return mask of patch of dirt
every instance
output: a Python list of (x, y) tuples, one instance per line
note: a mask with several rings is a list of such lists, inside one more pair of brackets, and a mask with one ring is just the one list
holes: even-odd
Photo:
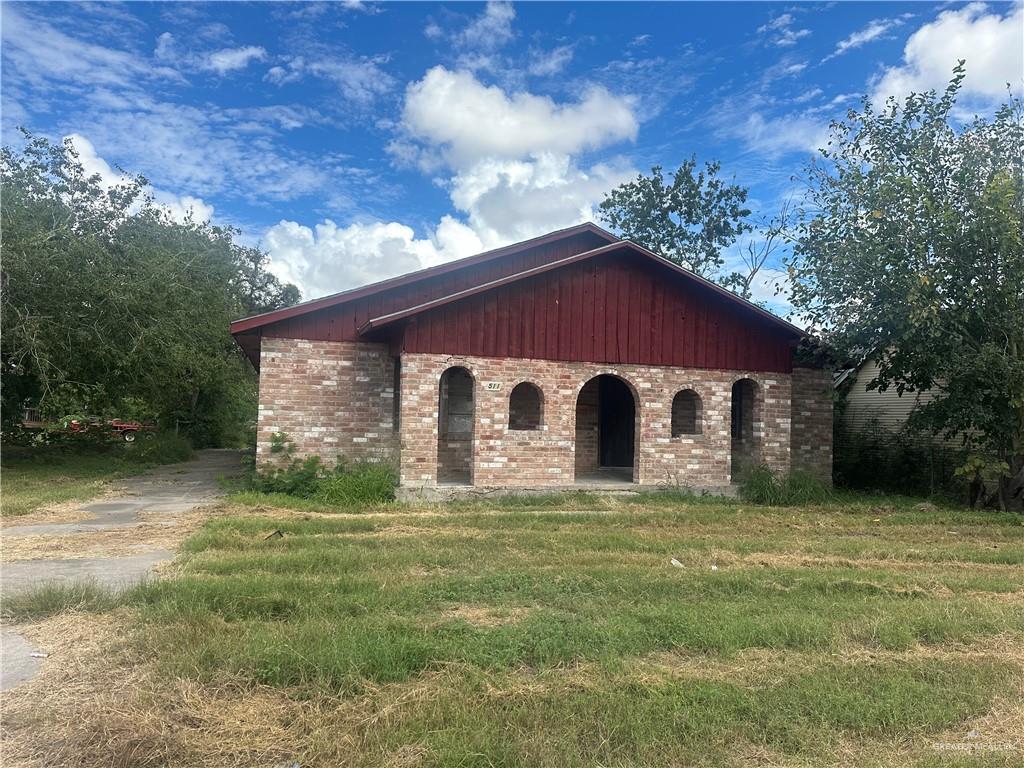
[(441, 615), (445, 620), (462, 620), (474, 626), (489, 628), (517, 622), (521, 620), (530, 612), (526, 609), (517, 607), (505, 608), (465, 604), (449, 606)]

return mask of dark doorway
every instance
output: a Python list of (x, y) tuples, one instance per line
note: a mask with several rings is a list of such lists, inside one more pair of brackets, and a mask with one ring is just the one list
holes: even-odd
[(442, 374), (439, 385), (437, 463), (437, 484), (468, 485), (472, 483), (473, 442), (474, 428), (474, 384), (472, 376), (465, 368), (455, 367), (447, 370)]
[(632, 393), (623, 381), (611, 376), (600, 376), (599, 381), (599, 443), (600, 467), (605, 468), (632, 468), (634, 463), (635, 412), (635, 405)]
[(731, 458), (732, 468), (731, 473), (733, 482), (737, 481), (745, 471), (758, 465), (761, 461), (759, 440), (760, 404), (758, 385), (750, 379), (740, 379), (733, 384), (731, 396)]
[(630, 387), (622, 380), (612, 375), (601, 375), (589, 381), (581, 390), (577, 400), (576, 415), (576, 480), (632, 481), (635, 455), (636, 419), (636, 402)]

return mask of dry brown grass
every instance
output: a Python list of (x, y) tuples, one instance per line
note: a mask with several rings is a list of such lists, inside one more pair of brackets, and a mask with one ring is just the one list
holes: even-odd
[(87, 502), (76, 500), (51, 504), (34, 510), (24, 515), (14, 516), (0, 516), (0, 531), (6, 528), (30, 525), (36, 525), (70, 523), (91, 519), (95, 516), (81, 508), (84, 503), (91, 503), (101, 501), (115, 496), (113, 489), (107, 488), (103, 493)]
[[(294, 722), (295, 706), (285, 706), (283, 695), (265, 690), (240, 690), (229, 685), (201, 690), (197, 684), (184, 681), (159, 684), (151, 661), (136, 654), (125, 627), (133, 625), (126, 610), (103, 616), (74, 614), (53, 618), (18, 629), (50, 654), (38, 676), (5, 696), (2, 716), (5, 765), (42, 766), (46, 765), (127, 767), (171, 764), (188, 765), (253, 765), (288, 757), (278, 745), (291, 743), (296, 734), (281, 726), (286, 713)], [(222, 739), (235, 754), (225, 756), (223, 748), (206, 755), (204, 751)]]
[(0, 713), (3, 765), (33, 768), (44, 766), (132, 768), (139, 766), (192, 766), (210, 768), (289, 765), (296, 760), (303, 766), (345, 766), (365, 763), (406, 768), (419, 765), (428, 754), (422, 745), (404, 745), (390, 752), (380, 740), (405, 709), (426, 703), (453, 677), (453, 670), (427, 674), (407, 683), (367, 688), (363, 695), (345, 698), (325, 695), (297, 700), (274, 688), (227, 679), (209, 685), (187, 680), (160, 680), (153, 660), (139, 656), (125, 627), (133, 625), (127, 609), (104, 616), (70, 614), (18, 628), (50, 654), (38, 676), (5, 695)]
[(498, 607), (477, 605), (462, 604), (451, 606), (440, 615), (445, 620), (461, 620), (475, 626), (484, 627), (495, 627), (518, 621), (528, 615), (529, 611), (524, 608)]
[(933, 562), (907, 559), (863, 557), (776, 552), (754, 552), (738, 554), (722, 550), (712, 550), (706, 551), (694, 550), (677, 555), (677, 559), (686, 566), (708, 567), (712, 564), (720, 566), (755, 568), (782, 568), (791, 569), (828, 567), (837, 568), (917, 572), (926, 567), (940, 566), (945, 570), (981, 570), (999, 572), (1011, 567), (1000, 563), (981, 563), (973, 561), (942, 560)]
[[(69, 614), (26, 625), (20, 631), (50, 654), (37, 678), (4, 695), (0, 715), (4, 768), (182, 766), (213, 768), (286, 765), (296, 761), (304, 768), (362, 765), (414, 768), (429, 761), (431, 752), (421, 742), (387, 747), (386, 733), (458, 685), (460, 666), (451, 665), (397, 685), (367, 686), (362, 693), (345, 697), (325, 694), (295, 699), (283, 691), (227, 678), (214, 684), (159, 678), (154, 659), (141, 656), (132, 640), (133, 617), (129, 608), (105, 615)], [(1013, 742), (1024, 732), (1024, 651), (1018, 638), (993, 638), (972, 647), (920, 648), (899, 652), (849, 649), (842, 654), (852, 662), (870, 657), (877, 660), (994, 658), (1015, 663), (1020, 671), (1013, 694), (996, 699), (990, 712), (936, 738), (899, 740), (843, 740), (834, 754), (811, 757), (783, 756), (759, 744), (736, 744), (735, 766), (846, 766), (871, 764), (901, 768), (928, 754), (934, 741), (963, 741), (966, 730), (976, 730), (986, 742)], [(750, 649), (726, 660), (685, 653), (658, 653), (632, 663), (626, 673), (633, 685), (656, 684), (681, 676), (697, 679), (728, 680), (747, 686), (769, 685), (787, 671), (811, 661), (807, 653)], [(477, 693), (492, 702), (519, 700), (554, 690), (601, 686), (600, 671), (594, 664), (579, 664), (552, 670), (523, 669), (489, 683)], [(1020, 756), (1007, 752), (1007, 761)]]
[(154, 549), (176, 549), (179, 544), (207, 520), (224, 513), (221, 506), (199, 507), (187, 513), (151, 515), (132, 526), (66, 534), (46, 534), (5, 538), (3, 542), (3, 559), (7, 562), (31, 560), (129, 556)]
[[(959, 726), (925, 738), (869, 741), (847, 738), (841, 739), (836, 752), (836, 766), (875, 765), (885, 768), (901, 768), (924, 762), (929, 765), (943, 765), (945, 761), (938, 761), (939, 755), (957, 755), (971, 762), (954, 764), (986, 766), (984, 768), (1018, 768), (1024, 764), (1024, 667), (1019, 667), (1019, 673), (1013, 678), (1013, 694), (995, 697), (989, 710), (981, 716), (970, 719)], [(972, 754), (941, 752), (936, 745), (949, 745), (974, 744), (977, 751)], [(1020, 645), (1013, 653), (1019, 661), (1022, 655)]]

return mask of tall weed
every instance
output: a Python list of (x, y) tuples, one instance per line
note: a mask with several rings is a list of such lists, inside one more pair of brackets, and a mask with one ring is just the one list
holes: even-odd
[(752, 468), (745, 473), (740, 482), (740, 494), (746, 500), (756, 504), (771, 506), (795, 506), (826, 502), (833, 497), (832, 489), (809, 473), (797, 470), (785, 476), (779, 477), (764, 465)]

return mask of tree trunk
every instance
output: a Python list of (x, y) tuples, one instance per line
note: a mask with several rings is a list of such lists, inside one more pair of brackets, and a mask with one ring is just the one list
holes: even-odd
[(1024, 513), (1024, 455), (1009, 456), (1007, 462), (1010, 468), (1009, 473), (1000, 477), (999, 482), (999, 493), (1000, 505), (1003, 510), (1011, 510), (1020, 513)]

